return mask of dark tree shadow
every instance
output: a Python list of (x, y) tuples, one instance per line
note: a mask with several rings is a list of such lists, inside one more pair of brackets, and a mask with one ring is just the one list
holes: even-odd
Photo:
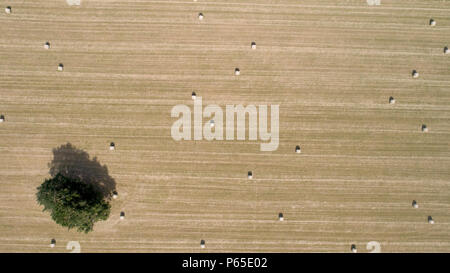
[(52, 177), (59, 173), (69, 178), (78, 179), (86, 183), (94, 186), (105, 198), (110, 199), (115, 189), (116, 184), (114, 179), (109, 175), (106, 165), (102, 165), (98, 162), (96, 157), (90, 159), (88, 153), (82, 150), (77, 148), (68, 142), (67, 144), (61, 146), (53, 149), (54, 158), (49, 164), (49, 172)]

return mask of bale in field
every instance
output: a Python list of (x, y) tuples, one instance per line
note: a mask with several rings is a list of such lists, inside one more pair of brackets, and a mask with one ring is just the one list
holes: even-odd
[(428, 128), (424, 123), (421, 128), (422, 132), (428, 132)]
[(194, 92), (192, 92), (192, 99), (195, 100), (196, 98), (196, 93)]
[(205, 19), (204, 18), (204, 15), (201, 13), (198, 14), (198, 19), (201, 20)]
[(394, 97), (391, 96), (389, 99), (389, 104), (395, 104), (396, 101), (395, 101)]
[(118, 198), (118, 194), (117, 191), (113, 191), (113, 196), (112, 194), (113, 199), (117, 199)]
[(257, 43), (253, 42), (251, 44), (251, 49), (256, 49), (256, 44)]
[(59, 71), (63, 71), (64, 67), (64, 66), (61, 62), (58, 66), (57, 70)]
[(201, 240), (200, 242), (200, 246), (201, 248), (205, 248), (205, 240)]
[(4, 122), (5, 120), (5, 119), (4, 115), (0, 115), (0, 123)]
[(115, 143), (113, 142), (111, 142), (109, 148), (111, 151), (115, 150)]
[(436, 21), (434, 19), (430, 19), (429, 21), (429, 25), (431, 26), (435, 26), (436, 25)]
[(8, 5), (5, 9), (5, 11), (8, 15), (9, 14), (12, 12), (12, 8), (9, 6)]
[(120, 220), (126, 219), (125, 218), (125, 212), (122, 211), (120, 214)]
[(301, 149), (299, 145), (297, 145), (295, 149), (296, 154), (297, 153), (301, 153)]
[(428, 216), (428, 223), (430, 224), (434, 224), (435, 223), (433, 218), (431, 217), (433, 216)]
[(252, 171), (248, 171), (248, 179), (252, 179), (253, 178)]
[(448, 46), (444, 47), (444, 54), (449, 54), (449, 52), (450, 52), (448, 47), (446, 47)]
[(419, 206), (416, 200), (413, 200), (412, 203), (413, 208), (418, 208)]
[(353, 253), (357, 253), (357, 249), (355, 244), (352, 244), (351, 246), (351, 250)]
[(279, 221), (284, 221), (284, 218), (283, 213), (279, 213), (278, 217), (279, 219)]
[(240, 69), (239, 68), (235, 68), (235, 74), (236, 76), (240, 75)]
[(46, 49), (50, 49), (50, 43), (47, 41), (44, 45), (45, 50)]
[(412, 77), (414, 78), (418, 78), (419, 77), (419, 73), (415, 70), (413, 70), (412, 73)]
[(54, 248), (56, 244), (56, 240), (55, 239), (51, 239), (50, 247), (53, 248)]

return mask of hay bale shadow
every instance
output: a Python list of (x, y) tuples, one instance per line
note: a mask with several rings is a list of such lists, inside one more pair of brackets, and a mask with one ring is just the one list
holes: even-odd
[(78, 179), (86, 183), (91, 185), (102, 194), (104, 198), (110, 199), (115, 190), (116, 184), (115, 180), (109, 175), (106, 165), (101, 165), (95, 156), (92, 160), (87, 152), (77, 148), (68, 142), (67, 144), (61, 146), (53, 149), (53, 159), (49, 164), (49, 174), (53, 177), (59, 173), (69, 178)]

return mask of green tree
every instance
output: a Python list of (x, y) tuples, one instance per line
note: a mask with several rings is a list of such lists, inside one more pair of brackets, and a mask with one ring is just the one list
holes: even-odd
[(87, 233), (93, 230), (94, 223), (101, 220), (105, 220), (109, 217), (110, 211), (110, 205), (105, 200), (100, 192), (95, 189), (92, 185), (84, 183), (78, 180), (68, 178), (58, 173), (54, 178), (46, 179), (37, 189), (37, 202), (44, 207), (43, 211), (50, 211), (52, 219), (58, 224), (69, 228), (77, 228), (78, 231)]

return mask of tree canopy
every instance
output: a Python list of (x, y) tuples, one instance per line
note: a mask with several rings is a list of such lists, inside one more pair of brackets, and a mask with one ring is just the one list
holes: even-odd
[(37, 188), (37, 202), (44, 207), (43, 211), (49, 211), (53, 220), (58, 224), (68, 228), (68, 229), (75, 228), (80, 232), (88, 233), (93, 230), (94, 223), (101, 220), (105, 220), (109, 217), (110, 211), (110, 204), (104, 198), (101, 192), (95, 189), (91, 184), (87, 184), (79, 180), (68, 178), (58, 173), (53, 178), (47, 179)]

